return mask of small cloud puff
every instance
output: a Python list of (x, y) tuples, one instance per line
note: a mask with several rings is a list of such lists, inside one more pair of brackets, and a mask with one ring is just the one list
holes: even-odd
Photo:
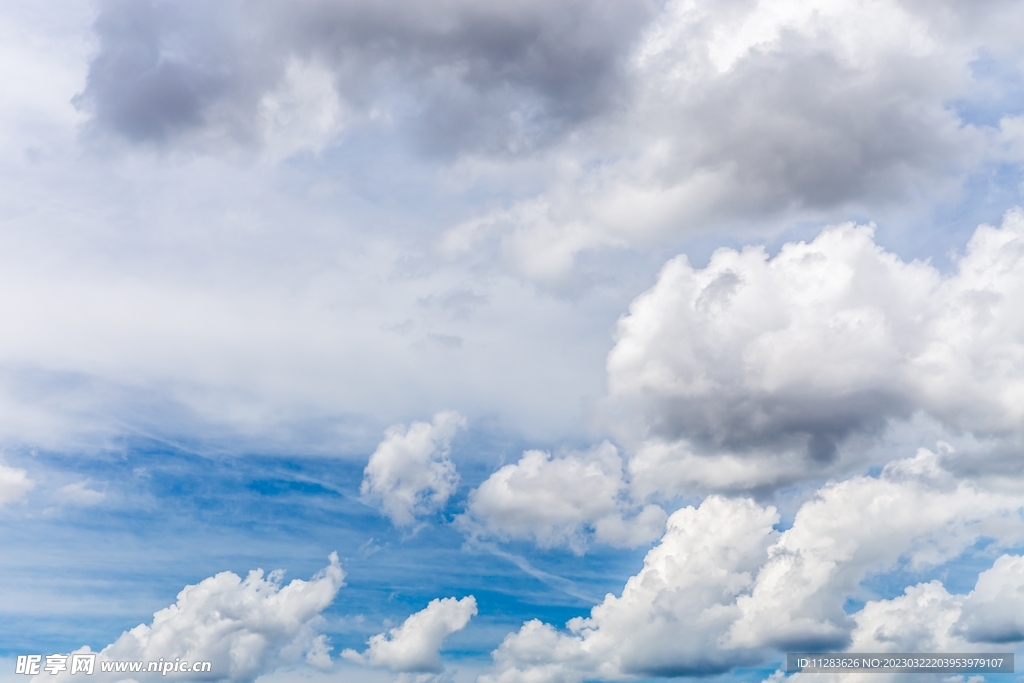
[(359, 664), (384, 667), (396, 672), (413, 673), (439, 673), (444, 670), (440, 660), (439, 651), (445, 639), (451, 634), (463, 629), (477, 612), (477, 603), (472, 595), (459, 600), (454, 598), (434, 599), (422, 610), (409, 616), (402, 625), (371, 637), (368, 642), (369, 648), (361, 654), (349, 648), (341, 653), (343, 657)]
[(627, 499), (621, 459), (615, 446), (605, 442), (586, 452), (571, 453), (555, 458), (541, 451), (527, 451), (518, 462), (500, 468), (470, 494), (467, 512), (458, 518), (458, 525), (475, 536), (491, 535), (503, 538), (533, 539), (542, 547), (566, 545), (578, 554), (583, 554), (591, 534), (598, 541), (621, 547), (631, 547), (653, 542), (663, 533), (666, 514), (659, 506), (649, 505), (628, 517), (635, 507)]
[(451, 442), (457, 432), (467, 426), (465, 418), (453, 410), (435, 414), (432, 423), (414, 422), (407, 429), (401, 425), (395, 425), (386, 430), (384, 439), (371, 456), (365, 470), (360, 491), (365, 500), (377, 503), (396, 526), (405, 527), (413, 525), (418, 517), (440, 509), (456, 489), (459, 479), (456, 467), (449, 457)]
[(19, 500), (29, 491), (35, 487), (35, 482), (29, 478), (26, 470), (12, 467), (0, 463), (0, 506)]
[(68, 504), (80, 506), (90, 506), (98, 504), (104, 500), (106, 496), (106, 493), (89, 488), (89, 480), (83, 480), (62, 486), (58, 490), (58, 494), (61, 502)]

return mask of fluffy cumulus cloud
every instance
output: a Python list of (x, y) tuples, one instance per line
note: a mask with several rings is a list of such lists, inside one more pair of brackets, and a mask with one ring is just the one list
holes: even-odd
[(518, 633), (508, 636), (494, 655), (498, 671), (482, 679), (488, 683), (511, 683), (521, 681), (577, 681), (587, 678), (619, 678), (629, 674), (660, 676), (685, 675), (711, 675), (752, 660), (748, 652), (720, 647), (718, 639), (737, 614), (735, 599), (742, 591), (748, 591), (773, 539), (773, 526), (779, 518), (773, 509), (763, 509), (750, 501), (709, 497), (697, 508), (687, 507), (671, 515), (663, 541), (646, 555), (642, 571), (628, 581), (620, 597), (610, 596), (592, 610), (590, 618), (570, 620), (566, 634), (536, 620), (526, 623)]
[[(329, 648), (325, 636), (318, 633), (322, 620), (321, 613), (332, 601), (345, 580), (336, 553), (331, 553), (329, 565), (309, 581), (295, 579), (282, 587), (283, 572), (272, 572), (268, 577), (260, 570), (252, 570), (244, 580), (232, 572), (224, 572), (182, 589), (174, 604), (155, 613), (151, 623), (138, 625), (98, 652), (94, 678), (101, 681), (163, 681), (162, 674), (119, 674), (102, 672), (100, 663), (106, 661), (163, 661), (212, 662), (208, 673), (175, 673), (181, 681), (216, 680), (234, 683), (250, 683), (277, 664), (301, 659), (318, 668), (330, 667)], [(55, 676), (47, 673), (41, 674), (32, 681), (73, 681), (78, 676), (64, 670)], [(77, 652), (89, 652), (88, 647)]]
[[(843, 463), (844, 444), (855, 438), (880, 434), (893, 422), (923, 413), (951, 430), (997, 439), (1019, 433), (1024, 409), (1024, 326), (1018, 304), (1024, 296), (1024, 212), (1012, 211), (1000, 227), (981, 226), (947, 277), (925, 262), (905, 262), (874, 243), (872, 228), (849, 224), (828, 228), (812, 241), (786, 244), (773, 258), (762, 248), (720, 249), (703, 269), (694, 269), (684, 256), (668, 262), (654, 287), (636, 299), (619, 325), (617, 342), (608, 359), (609, 396), (606, 408), (635, 454), (628, 465), (638, 495), (706, 489), (751, 489), (774, 486), (817, 475)], [(864, 448), (849, 448), (852, 459)]]
[(22, 498), (26, 493), (34, 488), (35, 484), (28, 476), (27, 471), (23, 469), (12, 467), (0, 462), (0, 506), (16, 501)]
[[(547, 539), (576, 532), (578, 519), (600, 517), (626, 489), (635, 497), (740, 489), (767, 489), (862, 463), (868, 442), (900, 423), (922, 415), (948, 430), (1010, 446), (1020, 439), (1024, 384), (1024, 325), (1018, 312), (1024, 296), (1024, 213), (1013, 211), (1000, 227), (980, 226), (948, 275), (923, 262), (906, 262), (875, 244), (872, 228), (850, 224), (827, 228), (814, 241), (785, 244), (774, 258), (760, 248), (718, 250), (704, 269), (694, 269), (683, 256), (668, 263), (655, 286), (632, 303), (608, 360), (609, 397), (603, 409), (615, 421), (630, 458), (625, 467), (611, 449), (559, 461), (537, 452), (497, 472), (471, 496), (469, 512), (497, 532)], [(969, 651), (1024, 639), (1017, 607), (1021, 599), (1018, 556), (1002, 555), (967, 595), (950, 595), (939, 581), (910, 586), (899, 597), (870, 601), (858, 612), (847, 613), (848, 599), (862, 593), (865, 580), (895, 571), (922, 573), (959, 557), (985, 538), (992, 551), (1024, 542), (1024, 491), (1014, 477), (966, 477), (956, 470), (967, 460), (984, 471), (988, 451), (981, 447), (963, 456), (941, 441), (936, 449), (885, 464), (878, 474), (828, 482), (801, 504), (789, 529), (778, 531), (779, 515), (750, 500), (711, 496), (670, 516), (664, 536), (623, 589), (562, 630), (536, 620), (528, 622), (494, 651), (495, 669), (482, 679), (488, 683), (618, 679), (633, 676), (708, 676), (765, 660), (778, 651), (858, 648), (864, 651)], [(545, 494), (577, 515), (560, 527), (507, 501)], [(546, 477), (564, 484), (574, 478), (590, 508), (553, 495), (560, 485), (544, 486)]]
[(612, 444), (605, 442), (587, 452), (566, 454), (555, 458), (542, 451), (527, 451), (517, 463), (500, 468), (471, 493), (466, 514), (459, 518), (459, 524), (473, 535), (492, 535), (503, 538), (521, 538), (535, 540), (542, 548), (565, 544), (577, 553), (582, 553), (591, 534), (597, 541), (619, 546), (633, 546), (651, 542), (662, 535), (666, 515), (659, 506), (649, 505), (638, 511), (631, 510), (619, 452)]
[[(1013, 555), (1003, 555), (996, 559), (992, 567), (979, 574), (975, 587), (968, 594), (950, 594), (940, 580), (936, 580), (907, 587), (903, 594), (890, 599), (868, 601), (853, 617), (856, 623), (849, 648), (850, 652), (934, 652), (938, 653), (1007, 652), (1024, 640), (1024, 633), (1020, 616), (1024, 603), (1021, 571), (1024, 567), (1024, 558)], [(877, 680), (878, 674), (843, 676), (841, 680)], [(802, 681), (808, 674), (796, 674), (793, 678)], [(891, 675), (882, 679), (895, 680), (900, 676)], [(829, 683), (835, 678), (825, 675), (825, 680)], [(823, 675), (813, 675), (815, 681)]]
[(407, 429), (402, 425), (391, 426), (385, 433), (385, 437), (371, 456), (365, 469), (361, 492), (365, 499), (379, 503), (383, 512), (398, 526), (411, 526), (417, 517), (442, 508), (455, 489), (459, 480), (455, 465), (449, 457), (451, 442), (457, 432), (465, 428), (466, 419), (454, 411), (445, 411), (435, 415), (432, 422), (413, 422)]
[(1018, 642), (1024, 640), (1024, 556), (1001, 556), (992, 567), (980, 575), (975, 588), (962, 603), (961, 612), (955, 626), (957, 632), (970, 642), (988, 642), (999, 643)]
[(385, 667), (395, 672), (412, 673), (438, 673), (443, 671), (439, 651), (445, 639), (452, 634), (463, 629), (477, 613), (477, 604), (473, 595), (460, 599), (453, 598), (433, 599), (426, 608), (410, 616), (399, 626), (369, 638), (367, 650), (362, 653), (349, 649), (342, 652), (342, 656), (357, 663), (377, 667)]
[[(778, 513), (748, 500), (710, 496), (698, 507), (685, 507), (672, 515), (661, 543), (647, 554), (642, 570), (627, 582), (620, 596), (610, 595), (585, 618), (572, 619), (564, 632), (535, 619), (507, 638), (494, 653), (495, 670), (482, 679), (489, 683), (577, 681), (588, 679), (616, 679), (636, 675), (659, 676), (710, 675), (765, 661), (772, 651), (789, 649), (867, 647), (889, 650), (955, 643), (971, 650), (972, 644), (1020, 640), (1020, 623), (1014, 610), (1020, 600), (1019, 557), (1005, 556), (979, 578), (974, 592), (952, 600), (938, 584), (923, 584), (890, 601), (873, 601), (851, 616), (844, 611), (845, 600), (856, 594), (865, 578), (887, 573), (900, 565), (920, 572), (954, 558), (984, 536), (1005, 548), (1024, 541), (1024, 493), (984, 489), (958, 478), (942, 467), (937, 454), (922, 450), (916, 457), (891, 462), (877, 477), (863, 476), (827, 485), (800, 508), (790, 529), (777, 531)], [(977, 617), (1003, 598), (1007, 607), (994, 610), (991, 623)]]

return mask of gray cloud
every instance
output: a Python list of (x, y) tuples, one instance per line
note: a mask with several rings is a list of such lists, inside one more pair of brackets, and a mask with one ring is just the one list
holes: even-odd
[(623, 86), (622, 61), (639, 31), (652, 14), (650, 3), (582, 0), (554, 4), (527, 0), (498, 4), (453, 0), (415, 5), (393, 2), (304, 3), (302, 16), (293, 24), (313, 57), (320, 57), (344, 78), (341, 88), (350, 93), (368, 79), (391, 80), (399, 98), (412, 95), (419, 145), (430, 152), (441, 152), (465, 148), (499, 151), (546, 142), (572, 126), (603, 111), (612, 104)]
[(78, 102), (92, 110), (98, 127), (136, 141), (163, 141), (191, 132), (250, 136), (258, 129), (260, 100), (280, 87), (290, 62), (311, 62), (331, 71), (338, 96), (357, 111), (386, 110), (388, 118), (406, 121), (417, 146), (428, 153), (447, 154), (464, 150), (515, 151), (549, 143), (573, 126), (611, 107), (623, 91), (622, 64), (628, 49), (654, 10), (649, 3), (585, 0), (553, 4), (527, 0), (499, 4), (446, 0), (415, 4), (358, 0), (281, 3), (262, 0), (213, 5), (206, 3), (129, 2), (111, 0), (105, 3), (95, 25), (101, 48), (90, 66), (88, 83)]
[(680, 127), (702, 133), (687, 140), (679, 160), (684, 177), (700, 172), (723, 173), (733, 185), (731, 213), (756, 213), (792, 208), (824, 209), (862, 198), (889, 200), (899, 198), (918, 172), (943, 173), (958, 162), (957, 148), (967, 142), (957, 137), (958, 118), (944, 107), (941, 98), (951, 76), (928, 73), (934, 65), (902, 55), (886, 59), (885, 69), (868, 74), (819, 39), (785, 34), (769, 52), (756, 51), (740, 59), (729, 72), (711, 80), (695, 94), (694, 101), (682, 104)]
[(192, 130), (214, 125), (225, 116), (224, 108), (234, 109), (231, 134), (241, 133), (243, 121), (244, 112), (254, 108), (261, 90), (280, 78), (280, 66), (263, 57), (259, 44), (243, 44), (232, 33), (231, 9), (240, 10), (240, 5), (215, 6), (208, 3), (172, 3), (107, 0), (94, 25), (101, 49), (91, 63), (85, 90), (76, 98), (76, 104), (91, 111), (97, 126), (135, 141), (165, 141)]
[[(501, 233), (505, 255), (523, 275), (546, 281), (571, 271), (577, 254), (591, 250), (643, 246), (671, 237), (710, 231), (773, 231), (799, 220), (835, 220), (866, 213), (881, 221), (899, 211), (901, 220), (938, 202), (955, 201), (966, 179), (991, 164), (1020, 163), (1015, 143), (1018, 109), (1010, 95), (1019, 79), (1019, 54), (1002, 25), (1018, 25), (1007, 4), (986, 3), (970, 21), (958, 24), (960, 6), (877, 3), (751, 3), (667, 3), (634, 48), (628, 67), (629, 105), (578, 129), (573, 145), (557, 147), (560, 172), (543, 192), (451, 230), (445, 241), (447, 247), (474, 234), (484, 243), (488, 234)], [(984, 56), (1002, 75), (993, 80), (978, 65)]]

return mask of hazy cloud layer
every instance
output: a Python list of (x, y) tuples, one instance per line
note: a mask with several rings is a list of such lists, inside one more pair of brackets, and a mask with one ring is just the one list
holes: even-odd
[(459, 518), (459, 525), (475, 536), (495, 535), (501, 538), (523, 538), (533, 540), (542, 547), (565, 545), (582, 555), (591, 534), (596, 541), (626, 547), (647, 544), (662, 535), (666, 515), (660, 507), (650, 505), (638, 510), (629, 502), (620, 458), (613, 444), (606, 442), (586, 452), (565, 454), (555, 458), (541, 451), (527, 451), (517, 463), (503, 466), (471, 493), (466, 514)]
[(980, 226), (948, 277), (926, 263), (903, 261), (874, 243), (871, 228), (846, 225), (826, 229), (814, 241), (787, 244), (772, 258), (763, 248), (719, 249), (705, 269), (692, 269), (684, 255), (667, 263), (656, 286), (636, 299), (619, 325), (616, 345), (608, 357), (609, 397), (606, 406), (623, 439), (636, 446), (629, 467), (635, 491), (642, 495), (696, 490), (771, 487), (823, 473), (863, 451), (842, 456), (848, 439), (882, 434), (890, 423), (922, 412), (951, 429), (988, 437), (1009, 438), (1019, 433), (1024, 407), (1024, 324), (1018, 310), (1024, 293), (1024, 213), (1010, 212), (1001, 227)]
[(421, 516), (442, 508), (457, 486), (459, 478), (455, 465), (449, 457), (451, 442), (457, 432), (466, 426), (466, 418), (453, 411), (436, 413), (432, 422), (413, 422), (407, 429), (402, 425), (391, 426), (385, 433), (385, 438), (370, 457), (360, 490), (365, 499), (379, 503), (382, 510), (396, 526), (410, 526)]
[[(671, 515), (663, 541), (646, 555), (642, 571), (628, 580), (620, 596), (610, 595), (585, 618), (572, 619), (564, 632), (537, 621), (527, 622), (518, 633), (509, 635), (494, 654), (496, 670), (481, 680), (504, 683), (616, 679), (630, 675), (667, 676), (708, 676), (764, 661), (773, 650), (843, 649), (869, 637), (879, 638), (881, 605), (871, 602), (860, 612), (848, 616), (843, 607), (865, 578), (890, 571), (901, 561), (916, 570), (933, 567), (958, 555), (983, 536), (1005, 547), (1024, 541), (1024, 493), (983, 490), (944, 471), (936, 454), (923, 450), (915, 457), (890, 463), (878, 477), (858, 477), (824, 487), (799, 510), (791, 528), (781, 533), (773, 528), (780, 519), (774, 508), (762, 508), (752, 501), (711, 496), (698, 507), (687, 507)], [(987, 602), (1001, 592), (1016, 601), (1019, 581), (1011, 574), (1014, 558), (999, 560), (965, 601)], [(950, 633), (969, 632), (971, 641), (1015, 639), (1016, 620), (1001, 618), (998, 627), (981, 637), (966, 609), (964, 619), (944, 622)], [(935, 614), (927, 601), (908, 600), (890, 608), (908, 612), (902, 619), (924, 621)], [(923, 635), (916, 644), (930, 642)]]
[[(195, 681), (216, 679), (234, 683), (249, 683), (278, 664), (304, 658), (309, 664), (319, 667), (330, 667), (329, 649), (325, 637), (319, 633), (322, 622), (321, 612), (331, 603), (345, 580), (336, 553), (332, 553), (329, 566), (308, 581), (295, 579), (282, 587), (283, 572), (273, 572), (266, 578), (262, 570), (252, 570), (244, 580), (231, 572), (223, 572), (181, 590), (175, 604), (155, 613), (151, 624), (141, 624), (126, 632), (98, 653), (94, 676), (100, 681), (163, 681), (160, 673), (126, 675), (100, 672), (100, 661), (173, 661), (177, 658), (187, 662), (209, 661), (212, 665), (209, 673), (174, 673), (179, 680)], [(68, 670), (55, 675), (42, 673), (32, 681), (77, 681)]]
[(443, 671), (439, 651), (445, 639), (453, 633), (462, 630), (477, 613), (477, 603), (472, 595), (459, 600), (455, 598), (434, 599), (422, 610), (409, 616), (401, 625), (388, 631), (371, 637), (368, 641), (368, 649), (361, 654), (350, 649), (342, 652), (342, 656), (352, 661), (370, 666), (385, 667), (395, 672), (416, 673), (435, 673)]

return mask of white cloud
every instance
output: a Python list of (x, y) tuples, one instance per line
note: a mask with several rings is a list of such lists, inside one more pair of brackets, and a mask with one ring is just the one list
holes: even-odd
[[(997, 559), (992, 567), (979, 575), (974, 589), (966, 595), (949, 593), (941, 581), (935, 580), (907, 587), (902, 594), (892, 598), (868, 601), (861, 610), (851, 616), (856, 624), (847, 651), (888, 653), (911, 652), (956, 653), (987, 652), (1005, 652), (1011, 649), (1007, 645), (1024, 639), (1018, 625), (1023, 602), (1020, 592), (1022, 557), (1003, 555)], [(906, 680), (907, 674), (794, 674), (785, 678), (780, 672), (766, 679), (766, 683), (809, 680), (830, 683)], [(995, 628), (987, 631), (982, 638), (965, 636), (965, 623), (970, 623), (977, 613), (972, 614), (966, 605), (983, 603), (994, 619)], [(951, 676), (943, 679), (949, 683), (964, 683), (964, 676)], [(1006, 601), (1000, 604), (991, 603), (991, 598), (996, 594)], [(982, 683), (982, 676), (971, 676), (968, 683)]]
[(89, 487), (89, 480), (84, 480), (65, 485), (59, 488), (58, 491), (60, 502), (69, 503), (73, 505), (86, 506), (96, 505), (104, 500), (106, 496), (105, 492), (97, 491)]
[(34, 488), (35, 482), (29, 478), (26, 470), (12, 467), (0, 462), (0, 506), (16, 501), (22, 498), (26, 493)]
[[(223, 572), (181, 590), (174, 604), (155, 613), (151, 623), (137, 625), (99, 652), (94, 676), (97, 681), (163, 681), (161, 674), (125, 675), (100, 672), (99, 661), (151, 661), (180, 659), (187, 662), (208, 661), (212, 663), (211, 672), (216, 679), (234, 683), (250, 683), (282, 661), (295, 661), (304, 655), (311, 665), (321, 667), (329, 664), (328, 647), (323, 636), (317, 633), (322, 621), (321, 612), (330, 605), (345, 580), (336, 553), (331, 553), (329, 565), (309, 581), (295, 579), (281, 587), (282, 572), (273, 572), (266, 578), (262, 570), (252, 570), (244, 580), (232, 572)], [(41, 674), (32, 681), (75, 681), (75, 677), (66, 671), (57, 675)], [(210, 680), (210, 674), (176, 673), (178, 680)]]
[(865, 577), (890, 570), (902, 557), (913, 571), (928, 568), (955, 557), (984, 535), (1006, 544), (1024, 539), (1024, 521), (1021, 517), (1024, 497), (1021, 492), (988, 491), (941, 468), (939, 455), (922, 449), (914, 458), (891, 462), (878, 477), (858, 477), (825, 486), (799, 509), (792, 527), (774, 544), (750, 594), (737, 599), (742, 614), (730, 628), (730, 641), (748, 646), (769, 644), (781, 648), (843, 648), (848, 642), (853, 622), (843, 609), (843, 600), (854, 593)]
[(370, 666), (385, 667), (395, 672), (418, 673), (434, 673), (443, 671), (439, 652), (444, 640), (453, 633), (462, 630), (477, 612), (477, 605), (474, 596), (468, 596), (458, 601), (455, 597), (432, 600), (426, 608), (409, 616), (400, 626), (369, 638), (367, 650), (360, 654), (351, 649), (343, 651), (342, 656), (352, 661)]
[[(773, 508), (763, 508), (752, 501), (709, 496), (698, 508), (687, 507), (671, 515), (662, 542), (646, 555), (642, 571), (628, 580), (619, 597), (610, 595), (585, 618), (572, 619), (564, 632), (537, 621), (528, 622), (494, 651), (495, 671), (482, 678), (484, 683), (539, 683), (646, 676), (711, 675), (764, 661), (773, 650), (879, 645), (890, 648), (964, 643), (958, 632), (972, 633), (977, 624), (966, 610), (961, 622), (960, 604), (978, 603), (977, 614), (984, 614), (994, 598), (1007, 600), (996, 629), (985, 638), (1016, 637), (1015, 605), (1021, 600), (1016, 558), (1004, 558), (979, 578), (975, 592), (951, 601), (939, 585), (916, 586), (891, 601), (870, 601), (861, 612), (848, 616), (842, 607), (867, 577), (888, 573), (901, 563), (910, 571), (923, 571), (957, 556), (983, 536), (995, 540), (995, 547), (1013, 545), (1024, 539), (1024, 493), (982, 489), (943, 470), (937, 455), (923, 450), (915, 457), (890, 463), (878, 477), (862, 476), (827, 485), (797, 511), (792, 527), (782, 533), (774, 528), (780, 518)], [(881, 627), (887, 623), (905, 639), (897, 642)]]
[(651, 542), (662, 535), (666, 515), (661, 508), (650, 504), (637, 512), (627, 498), (621, 458), (613, 444), (605, 442), (586, 452), (566, 454), (556, 458), (542, 451), (527, 451), (517, 463), (503, 466), (471, 493), (466, 514), (458, 518), (460, 525), (474, 535), (493, 535), (503, 538), (523, 538), (535, 540), (542, 547), (568, 545), (574, 552), (583, 553), (591, 533), (597, 541), (619, 546), (635, 546)]
[(383, 512), (398, 526), (411, 526), (419, 516), (441, 509), (456, 488), (459, 478), (455, 465), (448, 456), (451, 442), (458, 430), (466, 428), (466, 418), (453, 411), (436, 413), (431, 423), (413, 422), (407, 429), (401, 425), (392, 426), (385, 433), (385, 437), (371, 456), (364, 472), (361, 493), (367, 500), (378, 502)]
[(647, 554), (642, 571), (628, 580), (620, 597), (609, 596), (592, 610), (590, 618), (570, 620), (566, 634), (536, 620), (526, 623), (518, 633), (509, 635), (494, 654), (498, 671), (481, 679), (486, 683), (579, 681), (585, 678), (620, 678), (628, 674), (651, 675), (712, 675), (752, 660), (748, 651), (722, 649), (718, 640), (736, 615), (735, 597), (750, 588), (775, 534), (771, 529), (779, 518), (773, 508), (762, 509), (751, 501), (732, 500), (711, 496), (697, 508), (687, 507), (671, 515), (662, 542)]
[(991, 642), (998, 643), (1024, 641), (1024, 557), (1005, 555), (997, 559), (993, 567), (980, 575), (975, 588), (963, 602), (960, 616), (955, 629), (971, 642)]
[(853, 616), (856, 626), (851, 635), (850, 651), (863, 652), (969, 652), (972, 648), (960, 638), (956, 638), (952, 630), (960, 615), (961, 605), (964, 596), (950, 595), (940, 581), (934, 581), (907, 587), (902, 595), (886, 600), (869, 601)]
[(340, 133), (344, 125), (345, 111), (334, 85), (331, 72), (319, 65), (292, 59), (285, 68), (282, 82), (277, 90), (264, 94), (259, 103), (258, 114), (262, 136), (268, 157), (275, 160), (287, 158), (300, 150), (308, 150), (319, 153)]
[(772, 487), (835, 470), (860, 456), (861, 448), (842, 449), (851, 437), (881, 434), (892, 421), (906, 419), (920, 411), (954, 431), (997, 437), (1019, 431), (1024, 412), (1024, 323), (1016, 303), (1024, 299), (1024, 212), (1009, 212), (1000, 228), (980, 226), (948, 277), (926, 263), (903, 261), (875, 244), (872, 229), (849, 224), (826, 229), (811, 242), (788, 243), (771, 259), (763, 248), (719, 249), (704, 269), (693, 269), (683, 255), (666, 264), (655, 287), (637, 298), (619, 324), (616, 344), (608, 358), (609, 393), (605, 409), (634, 455), (628, 465), (637, 494)]
[[(936, 580), (907, 587), (902, 595), (887, 599), (869, 601), (853, 617), (856, 623), (848, 650), (852, 652), (932, 652), (936, 653), (1005, 652), (1009, 643), (1024, 640), (1024, 633), (1020, 629), (1020, 615), (1024, 599), (1020, 592), (1022, 557), (1004, 555), (996, 559), (993, 566), (979, 575), (974, 589), (966, 595), (950, 594), (942, 583)], [(795, 674), (785, 680), (823, 680), (829, 683), (851, 680), (868, 682), (872, 680), (893, 681), (905, 679), (906, 674), (874, 674), (849, 675)], [(993, 629), (983, 625), (984, 634), (972, 634), (970, 629), (987, 621), (991, 616)], [(984, 603), (985, 613), (973, 612), (969, 605), (980, 606)], [(964, 681), (963, 677), (949, 677), (948, 682)], [(982, 676), (971, 677), (971, 683), (980, 683)], [(997, 594), (999, 602), (991, 601)]]

